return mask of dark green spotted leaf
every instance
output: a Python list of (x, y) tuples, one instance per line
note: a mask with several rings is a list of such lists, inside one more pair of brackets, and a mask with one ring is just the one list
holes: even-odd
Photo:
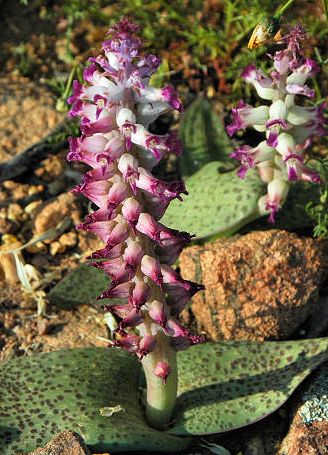
[(81, 265), (70, 273), (53, 288), (48, 296), (51, 303), (61, 306), (70, 307), (82, 304), (94, 303), (96, 301), (96, 297), (100, 295), (102, 291), (108, 288), (110, 283), (109, 279), (103, 271), (87, 265)]
[(119, 349), (88, 348), (84, 349), (65, 350), (28, 357), (21, 357), (4, 363), (0, 371), (0, 455), (13, 455), (19, 452), (28, 452), (46, 444), (56, 433), (68, 429), (81, 434), (88, 446), (95, 452), (111, 452), (136, 450), (171, 451), (182, 451), (188, 444), (188, 439), (182, 438), (152, 429), (145, 422), (139, 399), (139, 381), (140, 365), (133, 356)]
[(247, 178), (243, 180), (238, 177), (235, 170), (221, 174), (219, 170), (220, 162), (210, 162), (185, 181), (189, 195), (185, 197), (183, 203), (177, 200), (172, 201), (161, 221), (172, 228), (193, 233), (198, 238), (204, 238), (218, 234), (225, 235), (231, 234), (250, 221), (259, 217), (257, 206), (258, 199), (265, 193), (265, 186), (260, 180), (255, 171), (248, 172)]
[(221, 161), (222, 167), (229, 159), (229, 155), (233, 150), (231, 142), (226, 133), (221, 119), (215, 113), (209, 100), (203, 97), (198, 97), (193, 102), (183, 115), (180, 126), (179, 134), (183, 147), (183, 153), (179, 159), (179, 163), (181, 174), (185, 177), (189, 176), (193, 174), (210, 161)]
[(305, 377), (315, 368), (328, 358), (328, 337), (322, 339), (259, 343), (255, 342), (227, 342), (211, 343), (195, 346), (179, 354), (179, 395), (174, 426), (169, 430), (171, 434), (180, 435), (197, 435), (223, 432), (242, 427), (261, 419), (273, 412), (281, 406)]
[(223, 432), (244, 426), (264, 417), (279, 408), (309, 372), (328, 358), (328, 338), (290, 342), (232, 342), (210, 343), (194, 347), (178, 354), (179, 376), (179, 397), (172, 428), (165, 433), (150, 428), (145, 421), (139, 395), (140, 364), (130, 355), (119, 349), (88, 348), (61, 351), (14, 359), (4, 364), (0, 372), (0, 454), (11, 455), (21, 451), (25, 453), (45, 444), (58, 432), (68, 429), (80, 433), (93, 451), (109, 451), (114, 452), (138, 450), (142, 451), (151, 450), (159, 452), (181, 451), (188, 446), (190, 440), (179, 436), (196, 435)]

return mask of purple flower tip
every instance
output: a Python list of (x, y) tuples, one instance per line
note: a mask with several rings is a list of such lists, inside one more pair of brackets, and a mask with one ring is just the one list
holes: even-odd
[(168, 363), (163, 361), (160, 361), (156, 366), (154, 372), (155, 375), (162, 379), (163, 379), (164, 383), (166, 383), (168, 377), (171, 371), (171, 369)]
[(132, 22), (127, 18), (122, 18), (118, 23), (109, 28), (107, 35), (111, 35), (113, 38), (117, 38), (121, 40), (124, 40), (131, 35), (132, 35), (139, 31), (140, 26)]

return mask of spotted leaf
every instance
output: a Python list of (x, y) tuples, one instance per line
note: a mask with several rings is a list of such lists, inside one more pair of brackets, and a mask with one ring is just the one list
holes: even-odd
[(220, 162), (210, 162), (185, 181), (189, 195), (184, 198), (183, 204), (177, 200), (172, 201), (163, 218), (163, 223), (175, 229), (186, 231), (195, 234), (197, 238), (204, 238), (218, 234), (225, 235), (231, 234), (250, 221), (259, 217), (257, 206), (258, 199), (265, 193), (265, 187), (254, 170), (250, 172), (245, 180), (241, 180), (236, 174), (235, 170), (220, 174)]
[(185, 177), (192, 175), (208, 162), (213, 161), (221, 161), (221, 166), (226, 166), (229, 159), (229, 155), (233, 150), (232, 144), (226, 133), (222, 120), (215, 113), (209, 100), (203, 97), (199, 97), (194, 100), (184, 114), (181, 121), (179, 133), (183, 148), (183, 153), (179, 159), (179, 163), (182, 175)]
[(82, 265), (71, 272), (54, 287), (49, 294), (50, 302), (57, 305), (67, 307), (67, 306), (72, 307), (81, 304), (93, 303), (103, 290), (109, 287), (109, 278), (100, 270), (86, 265)]
[[(178, 437), (149, 428), (145, 421), (143, 412), (139, 399), (138, 379), (140, 371), (140, 365), (133, 356), (119, 349), (87, 348), (83, 349), (65, 350), (28, 357), (21, 357), (5, 363), (0, 371), (0, 455), (13, 455), (19, 452), (26, 453), (46, 444), (56, 433), (68, 429), (81, 434), (88, 446), (96, 452), (142, 450), (165, 451), (180, 451), (188, 445), (188, 439)], [(107, 415), (103, 408), (111, 408), (117, 411)]]
[(265, 417), (280, 407), (300, 383), (311, 371), (328, 358), (328, 338), (292, 341), (282, 342), (229, 342), (209, 343), (192, 347), (179, 355), (179, 395), (174, 426), (169, 430), (171, 434), (180, 435), (201, 435), (228, 431), (248, 425)]

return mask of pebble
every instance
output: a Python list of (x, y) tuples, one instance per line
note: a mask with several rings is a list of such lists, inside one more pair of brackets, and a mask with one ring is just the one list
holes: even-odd
[(85, 444), (81, 436), (75, 432), (69, 431), (64, 431), (58, 434), (43, 448), (39, 448), (34, 451), (29, 453), (28, 455), (91, 455), (91, 453)]
[(80, 222), (80, 212), (75, 201), (74, 195), (70, 193), (61, 194), (53, 200), (44, 204), (40, 209), (35, 218), (34, 223), (34, 233), (39, 234), (43, 233), (48, 230), (57, 226), (60, 221), (64, 220), (65, 217), (70, 217), (75, 225)]
[(50, 253), (53, 257), (54, 256), (58, 254), (63, 253), (66, 249), (65, 245), (62, 245), (58, 242), (60, 241), (55, 241), (50, 244)]
[(26, 214), (23, 209), (20, 205), (16, 203), (13, 203), (8, 206), (7, 214), (7, 218), (11, 221), (19, 223), (26, 220), (27, 218)]
[(34, 214), (34, 213), (37, 209), (42, 204), (42, 200), (37, 200), (30, 203), (25, 207), (24, 211), (30, 216)]

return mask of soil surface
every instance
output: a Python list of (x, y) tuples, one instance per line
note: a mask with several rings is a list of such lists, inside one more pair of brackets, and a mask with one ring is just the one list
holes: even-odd
[(54, 95), (43, 86), (35, 84), (28, 79), (17, 76), (0, 77), (0, 127), (1, 131), (0, 142), (0, 163), (6, 161), (11, 157), (22, 151), (32, 144), (39, 141), (52, 130), (65, 117), (53, 108), (55, 100)]

